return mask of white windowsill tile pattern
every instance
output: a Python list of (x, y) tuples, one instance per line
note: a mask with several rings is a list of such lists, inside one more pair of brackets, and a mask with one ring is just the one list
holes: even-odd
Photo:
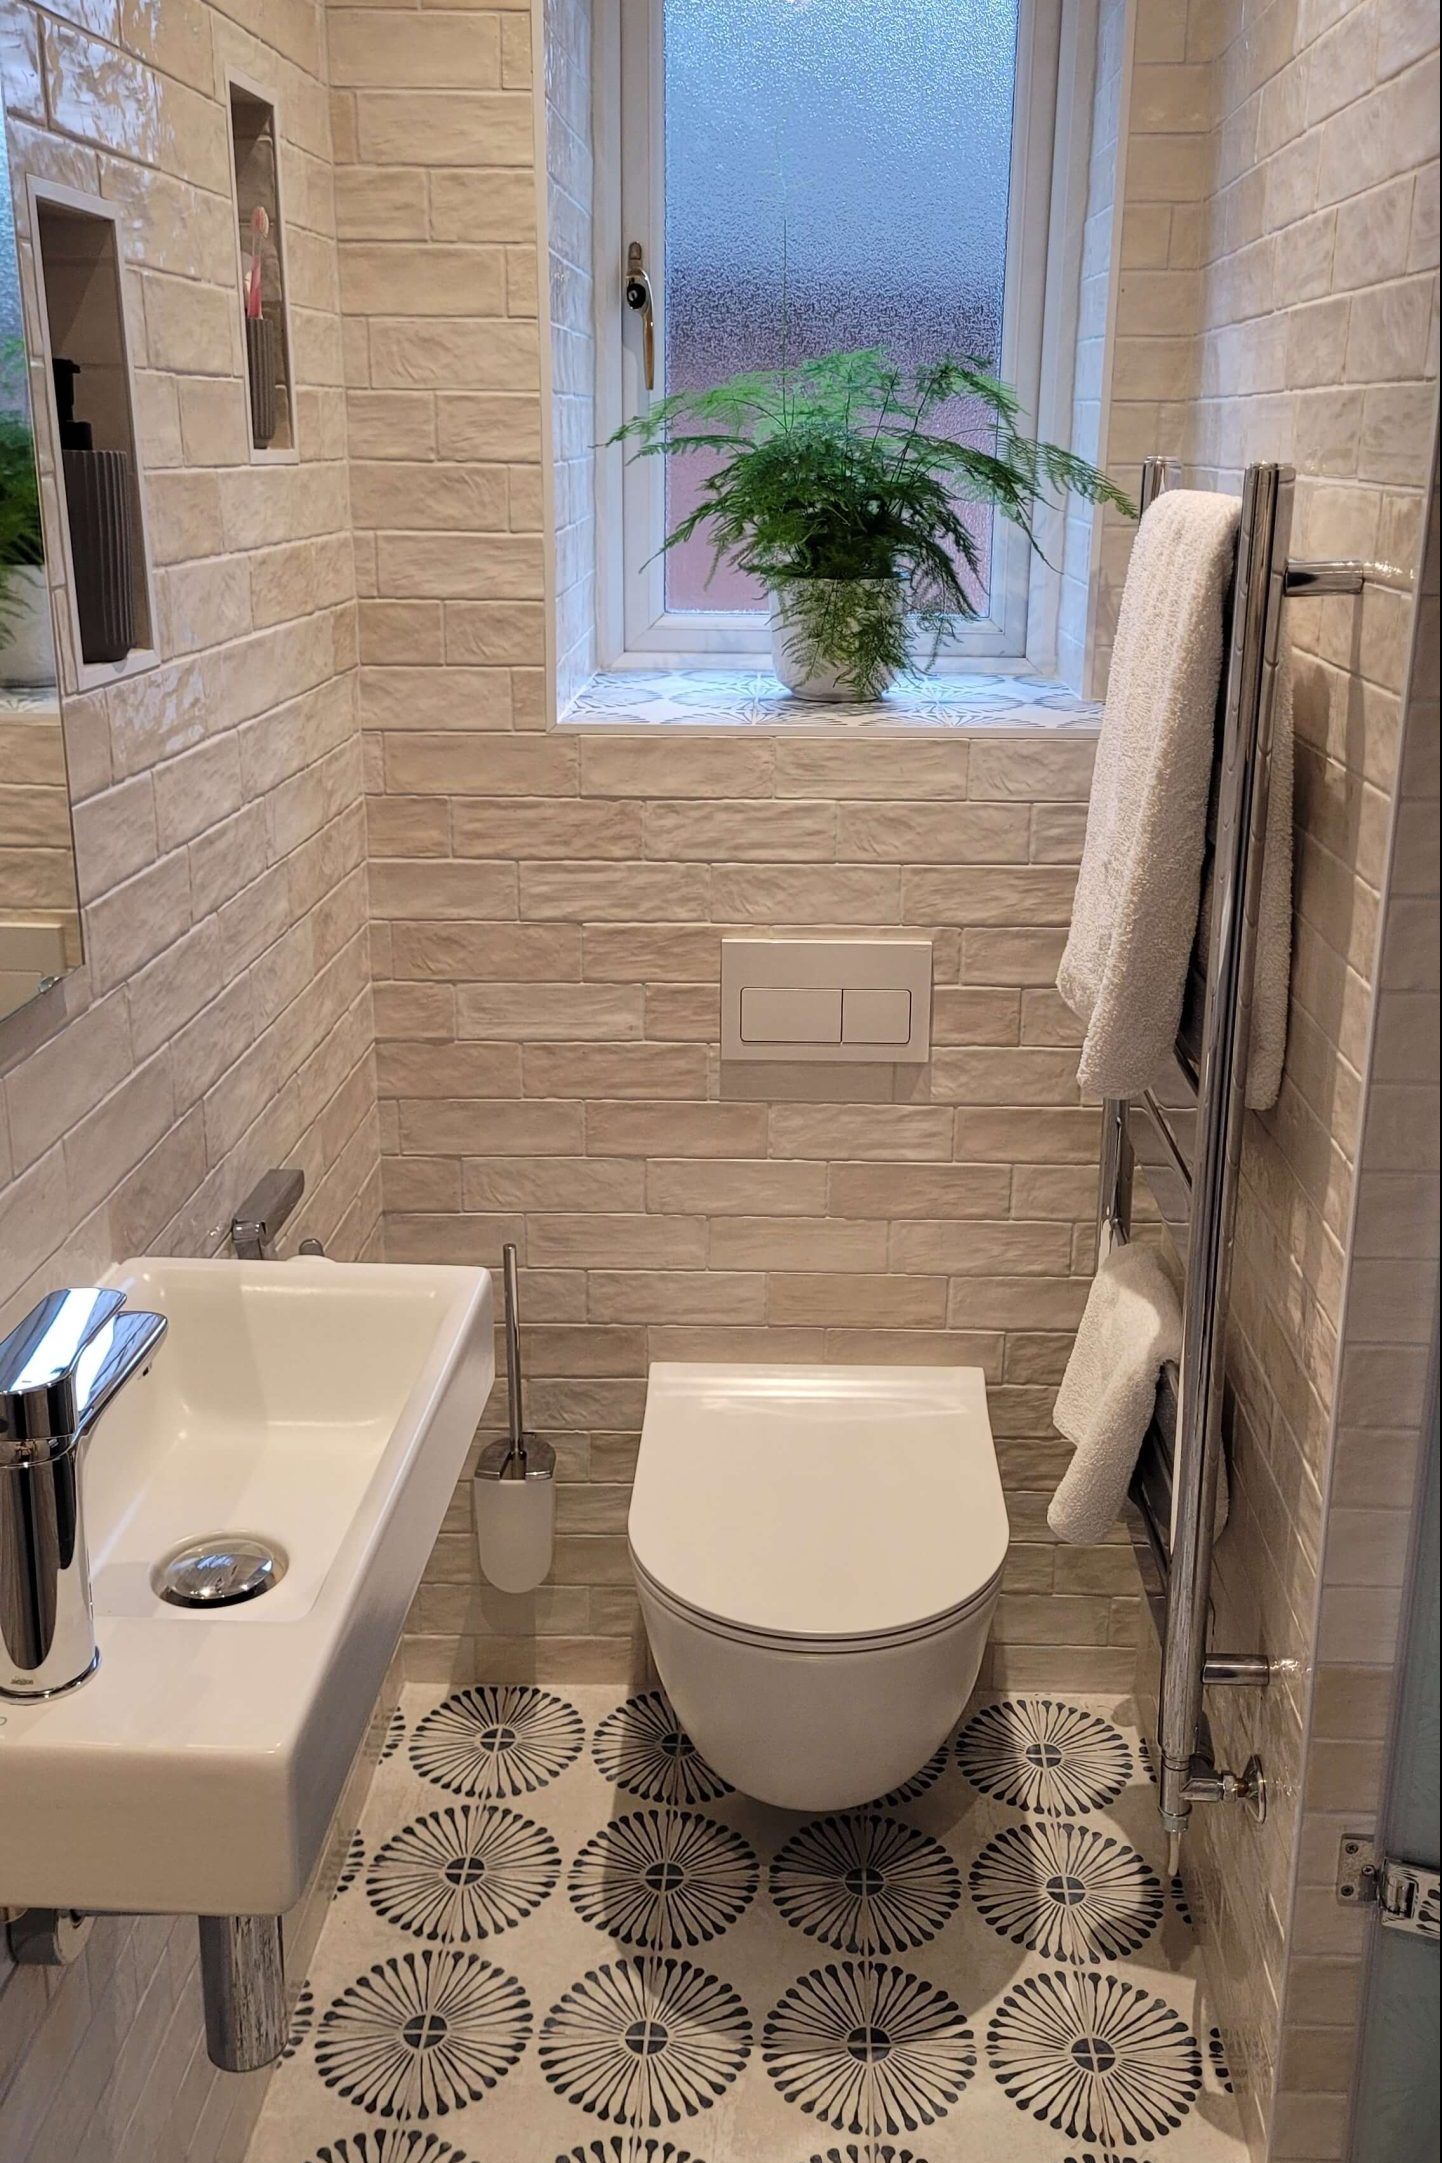
[(562, 727), (684, 727), (692, 731), (750, 730), (816, 734), (945, 731), (1088, 731), (1099, 726), (1100, 708), (1056, 681), (1024, 672), (996, 671), (928, 676), (916, 673), (899, 680), (879, 700), (849, 704), (820, 703), (793, 698), (769, 670), (682, 669), (620, 671), (595, 675), (560, 718)]

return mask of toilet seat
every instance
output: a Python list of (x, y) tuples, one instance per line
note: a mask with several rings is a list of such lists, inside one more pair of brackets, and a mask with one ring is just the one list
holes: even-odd
[(640, 1584), (680, 1619), (720, 1637), (777, 1651), (842, 1654), (922, 1642), (956, 1627), (992, 1601), (1007, 1551), (1008, 1524), (980, 1369), (763, 1365), (652, 1364), (630, 1519), (630, 1549)]
[(648, 1574), (632, 1551), (632, 1565), (640, 1587), (678, 1620), (731, 1643), (781, 1653), (796, 1653), (839, 1659), (866, 1654), (879, 1649), (920, 1644), (948, 1634), (975, 1615), (990, 1608), (1001, 1580), (1001, 1570), (979, 1592), (943, 1615), (909, 1629), (854, 1637), (785, 1636), (747, 1628), (684, 1603)]

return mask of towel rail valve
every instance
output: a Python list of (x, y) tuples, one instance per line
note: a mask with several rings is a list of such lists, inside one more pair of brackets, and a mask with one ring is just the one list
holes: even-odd
[(1194, 1803), (1234, 1802), (1243, 1804), (1259, 1824), (1266, 1821), (1268, 1802), (1267, 1782), (1261, 1758), (1253, 1754), (1240, 1773), (1216, 1768), (1207, 1755), (1196, 1752), (1184, 1766), (1163, 1760), (1161, 1771), (1161, 1795), (1160, 1814), (1169, 1833), (1177, 1837), (1186, 1830)]
[(1202, 1679), (1205, 1687), (1267, 1688), (1278, 1671), (1278, 1664), (1264, 1654), (1209, 1653), (1204, 1660)]

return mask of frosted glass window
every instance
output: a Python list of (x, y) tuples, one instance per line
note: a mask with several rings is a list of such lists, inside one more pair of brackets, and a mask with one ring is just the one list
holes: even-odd
[[(1001, 364), (1019, 0), (665, 0), (665, 387), (669, 392), (714, 384), (736, 370), (879, 344), (905, 365), (956, 351)], [(677, 611), (758, 609), (760, 589), (726, 564), (713, 573), (705, 536), (666, 557), (666, 604)], [(667, 460), (667, 529), (692, 506), (703, 470), (698, 460)], [(986, 573), (991, 559), (991, 514), (978, 510), (975, 528)], [(963, 408), (940, 417), (940, 425), (969, 426)]]

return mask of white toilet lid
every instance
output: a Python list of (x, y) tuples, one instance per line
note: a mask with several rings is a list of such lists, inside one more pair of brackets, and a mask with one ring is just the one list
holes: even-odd
[(980, 1369), (957, 1367), (754, 1366), (653, 1363), (629, 1523), (632, 1553), (642, 1570), (683, 1605), (741, 1628), (796, 1638), (860, 1638), (906, 1630), (955, 1610), (990, 1586), (1006, 1558), (1009, 1530)]

